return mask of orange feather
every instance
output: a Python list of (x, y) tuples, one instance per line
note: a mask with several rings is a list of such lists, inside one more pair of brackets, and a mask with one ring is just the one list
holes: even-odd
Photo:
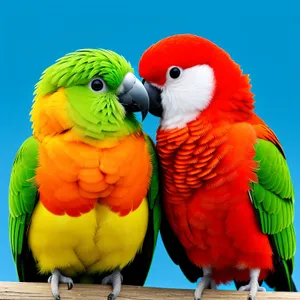
[(106, 204), (114, 211), (124, 215), (137, 208), (146, 194), (149, 184), (152, 167), (150, 161), (150, 156), (143, 135), (132, 135), (125, 138), (116, 145), (110, 148), (103, 148), (91, 146), (82, 142), (76, 141), (70, 141), (70, 138), (65, 139), (65, 135), (71, 135), (72, 132), (55, 136), (41, 143), (39, 154), (39, 167), (37, 170), (36, 178), (40, 194), (40, 200), (48, 210), (55, 214), (61, 215), (65, 213), (72, 216), (77, 216), (92, 209), (97, 202)]

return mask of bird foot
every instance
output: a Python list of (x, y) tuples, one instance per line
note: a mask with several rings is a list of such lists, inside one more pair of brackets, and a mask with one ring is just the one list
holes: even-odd
[(73, 280), (69, 277), (63, 276), (58, 269), (55, 269), (52, 274), (48, 279), (48, 283), (52, 284), (51, 285), (51, 290), (53, 295), (56, 300), (60, 300), (59, 289), (59, 284), (62, 283), (66, 283), (68, 287), (68, 290), (71, 290), (73, 287)]
[(211, 268), (203, 268), (203, 277), (199, 282), (196, 288), (194, 295), (194, 299), (197, 300), (201, 300), (201, 298), (203, 291), (209, 287), (212, 289), (217, 289), (215, 281), (212, 279), (211, 274)]
[(109, 294), (107, 298), (109, 300), (115, 300), (118, 296), (120, 294), (122, 281), (123, 281), (123, 277), (119, 270), (115, 270), (113, 273), (108, 276), (107, 276), (102, 280), (102, 284), (111, 284), (113, 289), (112, 293)]
[(251, 270), (250, 273), (250, 281), (248, 285), (242, 286), (239, 289), (239, 291), (249, 291), (248, 300), (255, 300), (256, 294), (258, 292), (266, 292), (266, 290), (264, 287), (260, 287), (258, 282), (259, 272), (261, 271), (257, 270)]

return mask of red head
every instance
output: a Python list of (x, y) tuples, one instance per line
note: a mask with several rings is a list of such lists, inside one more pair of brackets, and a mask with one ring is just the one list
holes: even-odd
[[(208, 40), (191, 34), (180, 34), (163, 39), (146, 50), (142, 56), (139, 65), (139, 72), (141, 77), (146, 81), (145, 85), (149, 93), (151, 103), (150, 108), (150, 112), (155, 115), (162, 117), (162, 126), (166, 128), (182, 127), (203, 113), (209, 114), (211, 118), (222, 115), (222, 117), (228, 118), (232, 121), (239, 120), (247, 117), (253, 111), (253, 96), (250, 92), (250, 86), (248, 76), (243, 75), (239, 66), (230, 57), (224, 50)], [(158, 88), (154, 92), (154, 87)], [(158, 91), (160, 95), (158, 100)]]

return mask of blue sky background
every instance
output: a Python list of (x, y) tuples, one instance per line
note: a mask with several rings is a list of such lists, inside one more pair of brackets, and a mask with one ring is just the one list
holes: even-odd
[[(0, 281), (13, 281), (17, 279), (9, 248), (7, 218), (8, 220), (7, 192), (11, 167), (16, 151), (21, 144), (31, 133), (29, 118), (33, 88), (43, 70), (64, 54), (80, 48), (108, 48), (123, 54), (136, 68), (140, 56), (146, 48), (163, 37), (178, 33), (194, 33), (208, 38), (229, 52), (246, 73), (250, 73), (256, 100), (256, 111), (277, 134), (286, 152), (295, 188), (296, 198), (296, 210), (295, 227), (300, 236), (300, 217), (299, 118), (300, 100), (299, 96), (300, 44), (300, 5), (298, 0), (272, 1), (263, 0), (241, 1), (219, 0), (201, 1), (120, 1), (38, 0), (2, 1), (0, 15), (0, 42), (1, 126), (0, 208), (2, 212), (0, 220), (0, 233), (1, 241), (0, 254), (1, 260)], [(187, 288), (196, 287), (188, 282), (168, 257), (160, 240), (159, 240), (153, 264), (147, 282), (147, 286)], [(149, 115), (144, 124), (145, 129), (154, 139), (158, 120)], [(300, 290), (300, 248), (296, 255), (296, 263), (294, 279)], [(299, 249), (300, 237), (297, 243)], [(225, 288), (234, 287), (230, 285)]]

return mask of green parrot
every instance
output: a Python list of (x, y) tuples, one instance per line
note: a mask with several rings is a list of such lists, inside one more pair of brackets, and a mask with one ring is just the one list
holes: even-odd
[(82, 49), (66, 55), (44, 71), (42, 76), (35, 88), (35, 95), (31, 112), (32, 136), (26, 139), (16, 154), (11, 173), (9, 188), (9, 234), (12, 253), (20, 282), (41, 282), (49, 280), (54, 298), (60, 299), (58, 284), (66, 283), (71, 290), (74, 282), (111, 284), (113, 289), (108, 299), (113, 300), (119, 295), (122, 283), (143, 286), (149, 271), (155, 248), (160, 225), (161, 213), (158, 168), (158, 162), (153, 142), (149, 136), (142, 131), (142, 125), (135, 117), (134, 112), (141, 112), (144, 120), (149, 108), (149, 97), (142, 83), (135, 77), (130, 63), (123, 57), (112, 51), (101, 49)]

